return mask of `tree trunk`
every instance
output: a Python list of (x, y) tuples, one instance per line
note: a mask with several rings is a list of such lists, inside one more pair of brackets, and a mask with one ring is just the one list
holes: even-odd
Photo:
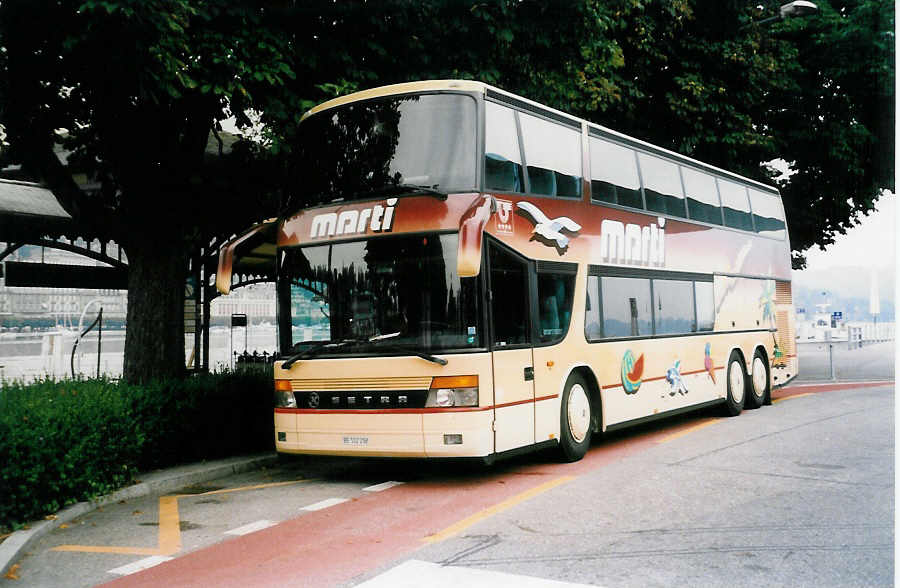
[(145, 382), (158, 378), (183, 377), (185, 369), (184, 328), (184, 289), (186, 272), (183, 253), (178, 247), (181, 243), (181, 239), (159, 235), (158, 240), (133, 244), (125, 249), (128, 260), (128, 296), (127, 319), (123, 374), (126, 381), (133, 383)]

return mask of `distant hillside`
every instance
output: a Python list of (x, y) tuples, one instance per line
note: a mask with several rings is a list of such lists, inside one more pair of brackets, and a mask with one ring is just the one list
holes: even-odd
[[(828, 270), (794, 272), (792, 289), (795, 308), (805, 308), (809, 316), (816, 311), (816, 304), (830, 302), (830, 312), (841, 311), (845, 321), (872, 321), (872, 316), (869, 312), (869, 301), (871, 274), (870, 268), (847, 267)], [(878, 274), (878, 286), (880, 298), (880, 307), (879, 322), (893, 322), (895, 318), (895, 275), (894, 268), (881, 268)]]
[[(864, 298), (867, 302), (869, 298), (872, 269), (868, 267), (860, 267), (841, 267), (830, 270), (806, 270), (793, 272), (793, 287), (796, 293), (798, 286), (813, 291), (818, 291), (820, 300), (823, 292), (828, 292), (830, 296), (834, 296), (846, 298)], [(876, 269), (878, 276), (878, 285), (882, 310), (884, 309), (886, 301), (893, 301), (895, 297), (895, 269), (892, 265)]]

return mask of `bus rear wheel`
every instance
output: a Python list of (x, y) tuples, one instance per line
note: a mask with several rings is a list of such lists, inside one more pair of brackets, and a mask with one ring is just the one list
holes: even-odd
[(752, 365), (752, 371), (751, 384), (749, 387), (749, 393), (747, 397), (747, 408), (754, 409), (761, 407), (766, 401), (770, 390), (769, 365), (761, 351), (757, 349), (754, 354)]
[(571, 375), (568, 380), (561, 400), (560, 423), (560, 444), (561, 456), (564, 461), (573, 462), (582, 459), (590, 445), (592, 433), (592, 416), (589, 386), (582, 376), (576, 373)]
[(724, 412), (726, 416), (737, 416), (742, 412), (747, 386), (747, 379), (746, 374), (741, 356), (737, 351), (733, 351), (730, 356), (726, 372), (727, 376), (727, 383), (726, 400), (724, 408)]

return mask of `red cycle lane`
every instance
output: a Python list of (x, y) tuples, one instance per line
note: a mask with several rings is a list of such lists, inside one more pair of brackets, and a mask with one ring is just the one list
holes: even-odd
[[(402, 558), (430, 541), (461, 532), (471, 524), (540, 493), (564, 484), (573, 477), (598, 468), (714, 420), (700, 413), (696, 418), (681, 419), (674, 424), (649, 431), (621, 434), (608, 442), (592, 447), (584, 459), (572, 464), (549, 463), (497, 466), (494, 471), (486, 470), (407, 483), (376, 494), (370, 494), (323, 510), (307, 513), (269, 528), (192, 552), (146, 570), (109, 582), (106, 587), (171, 586), (256, 586), (295, 585), (326, 586), (344, 583), (361, 574)], [(834, 389), (834, 384), (812, 386), (796, 386), (774, 391), (773, 399), (777, 401), (791, 396)], [(882, 382), (837, 386), (845, 388), (893, 384)]]

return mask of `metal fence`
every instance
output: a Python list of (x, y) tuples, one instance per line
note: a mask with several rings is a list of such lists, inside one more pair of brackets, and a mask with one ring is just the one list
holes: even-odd
[(799, 362), (799, 374), (796, 381), (843, 381), (894, 380), (895, 348), (894, 341), (872, 342), (863, 342), (851, 339), (838, 341), (797, 342), (797, 351)]

